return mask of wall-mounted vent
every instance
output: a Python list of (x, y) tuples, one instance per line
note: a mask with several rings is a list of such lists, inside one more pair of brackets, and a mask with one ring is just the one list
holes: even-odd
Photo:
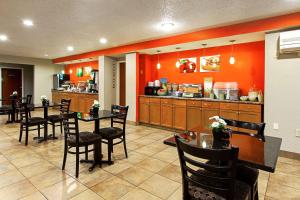
[(281, 32), (280, 35), (279, 42), (279, 46), (280, 54), (295, 53), (300, 52), (300, 30), (293, 30), (291, 31)]

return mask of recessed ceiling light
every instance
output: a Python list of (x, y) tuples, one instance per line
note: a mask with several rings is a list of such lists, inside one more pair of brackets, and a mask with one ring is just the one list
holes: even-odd
[(165, 22), (161, 24), (161, 28), (165, 31), (170, 31), (174, 28), (175, 24), (171, 22)]
[(100, 43), (105, 44), (107, 43), (107, 39), (105, 38), (101, 38), (99, 41)]
[(72, 46), (68, 46), (67, 49), (69, 51), (73, 51), (74, 49), (74, 47)]
[(2, 34), (0, 36), (0, 40), (2, 41), (6, 41), (8, 38), (6, 35)]
[(47, 57), (50, 55), (46, 54), (43, 56)]
[(24, 25), (29, 27), (34, 25), (33, 21), (28, 19), (24, 19), (26, 20), (23, 20), (23, 23)]

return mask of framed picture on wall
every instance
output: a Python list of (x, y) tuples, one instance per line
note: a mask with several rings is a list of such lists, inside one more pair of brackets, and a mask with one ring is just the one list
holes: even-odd
[(92, 70), (91, 66), (86, 66), (85, 68), (84, 66), (84, 71), (83, 76), (90, 76)]
[(180, 73), (193, 73), (197, 71), (197, 58), (195, 57), (191, 58), (183, 58), (179, 59), (180, 65), (179, 64)]
[(81, 68), (77, 68), (76, 75), (78, 77), (82, 77), (83, 75), (83, 69)]
[(216, 72), (220, 71), (221, 66), (220, 65), (220, 55), (212, 55), (214, 56), (210, 56), (200, 57), (200, 72)]

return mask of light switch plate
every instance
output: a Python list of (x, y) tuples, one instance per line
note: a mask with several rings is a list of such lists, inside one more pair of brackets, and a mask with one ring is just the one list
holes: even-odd
[(273, 128), (274, 130), (278, 130), (279, 128), (279, 124), (277, 123), (273, 123)]
[(300, 137), (300, 129), (296, 129), (296, 134), (295, 135), (296, 137)]

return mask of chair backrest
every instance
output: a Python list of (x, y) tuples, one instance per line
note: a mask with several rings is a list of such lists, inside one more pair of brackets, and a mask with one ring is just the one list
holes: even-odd
[(61, 114), (69, 113), (70, 106), (71, 102), (71, 99), (66, 100), (68, 99), (61, 99), (61, 103), (60, 110)]
[(75, 137), (76, 144), (80, 143), (79, 142), (79, 128), (78, 121), (77, 112), (72, 112), (74, 113), (66, 113), (61, 115), (63, 119), (63, 123), (64, 131), (65, 141), (67, 141), (67, 138), (71, 136)]
[[(227, 124), (229, 126), (240, 128), (243, 128), (236, 132), (232, 132), (234, 133), (238, 133), (245, 134), (250, 136), (255, 137), (262, 140), (263, 141), (265, 141), (264, 131), (265, 127), (265, 123), (257, 123), (247, 122), (235, 120), (233, 120), (222, 118)], [(255, 131), (255, 133), (251, 133), (243, 132), (243, 129), (251, 130)]]
[[(207, 149), (201, 148), (187, 144), (183, 139), (176, 135), (175, 137), (176, 141), (179, 158), (181, 167), (184, 199), (193, 199), (189, 193), (189, 187), (194, 186), (208, 191), (214, 195), (222, 197), (226, 199), (234, 199), (234, 188), (236, 173), (236, 165), (238, 157), (239, 148), (217, 149)], [(204, 159), (217, 161), (212, 163), (207, 163)]]
[(26, 102), (27, 104), (31, 104), (32, 99), (32, 95), (27, 95), (26, 98)]
[(114, 113), (123, 114), (117, 117), (111, 118), (111, 127), (115, 126), (114, 125), (114, 123), (121, 124), (123, 125), (123, 132), (125, 132), (126, 123), (127, 117), (129, 106), (112, 105), (111, 108), (111, 112)]
[(25, 102), (26, 103), (22, 103), (19, 105), (20, 109), (20, 117), (21, 121), (25, 119), (25, 121), (27, 124), (30, 118), (29, 116), (31, 115), (29, 115), (30, 109), (28, 108), (28, 104)]

